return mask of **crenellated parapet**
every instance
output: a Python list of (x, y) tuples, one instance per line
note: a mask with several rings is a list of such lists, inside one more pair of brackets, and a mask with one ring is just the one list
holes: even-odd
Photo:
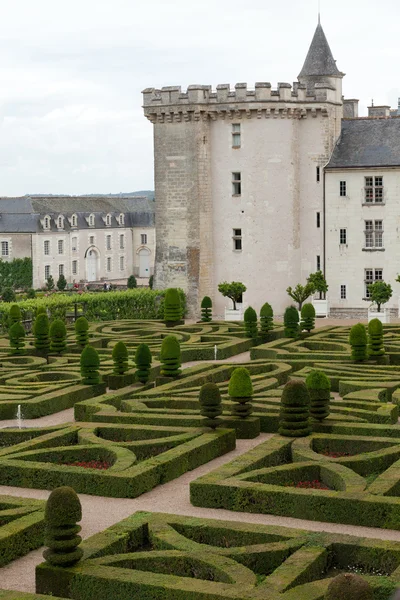
[(257, 118), (289, 118), (300, 119), (309, 116), (316, 117), (318, 111), (324, 116), (328, 116), (327, 104), (337, 104), (336, 97), (336, 89), (328, 83), (315, 83), (311, 94), (305, 85), (297, 82), (292, 85), (284, 82), (278, 83), (277, 89), (272, 89), (271, 84), (267, 82), (258, 82), (253, 89), (248, 89), (247, 83), (237, 83), (232, 91), (229, 84), (219, 84), (214, 92), (209, 85), (190, 85), (184, 93), (179, 86), (170, 86), (159, 89), (147, 88), (143, 91), (144, 112), (146, 117), (154, 123), (226, 119)]

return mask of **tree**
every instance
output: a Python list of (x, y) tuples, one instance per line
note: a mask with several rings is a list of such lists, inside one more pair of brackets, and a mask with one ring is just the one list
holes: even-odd
[(21, 322), (22, 318), (22, 316), (20, 308), (17, 304), (13, 304), (10, 308), (8, 320), (10, 326), (18, 322)]
[(298, 303), (298, 310), (300, 311), (304, 302), (306, 301), (308, 297), (314, 293), (315, 289), (313, 283), (308, 283), (304, 286), (298, 283), (294, 289), (292, 287), (288, 287), (286, 291), (293, 300)]
[(332, 579), (329, 584), (326, 592), (324, 598), (326, 600), (373, 600), (375, 596), (373, 589), (368, 582), (359, 575), (352, 573), (341, 573)]
[(131, 275), (130, 275), (127, 281), (127, 288), (129, 289), (133, 289), (137, 287), (137, 282), (136, 278), (133, 274)]
[(309, 424), (310, 396), (306, 385), (303, 381), (297, 380), (290, 380), (283, 389), (281, 399), (281, 404), (279, 422), (279, 427), (278, 431), (280, 435), (288, 437), (301, 437), (309, 435), (311, 431)]
[(351, 357), (354, 361), (359, 362), (367, 360), (367, 337), (365, 325), (358, 323), (351, 328), (349, 338), (349, 342), (351, 346)]
[(181, 364), (181, 355), (180, 344), (177, 338), (173, 335), (169, 335), (164, 338), (162, 342), (160, 354), (160, 360), (162, 364), (161, 369), (161, 375), (169, 377), (178, 377), (181, 372), (180, 368)]
[(2, 300), (5, 302), (15, 302), (16, 298), (16, 295), (14, 290), (10, 287), (7, 287), (2, 290)]
[(24, 347), (25, 345), (25, 330), (23, 326), (20, 322), (16, 322), (9, 328), (9, 337), (11, 350), (11, 354), (16, 355), (21, 355), (25, 353)]
[(53, 277), (51, 276), (53, 275), (49, 275), (49, 276), (46, 281), (46, 288), (48, 291), (52, 291), (53, 290), (55, 286)]
[(154, 276), (152, 274), (149, 278), (149, 288), (152, 289), (153, 289)]
[(82, 351), (80, 359), (80, 367), (82, 378), (82, 383), (86, 385), (94, 385), (100, 383), (100, 376), (99, 372), (100, 362), (99, 355), (95, 348), (89, 345), (87, 345)]
[(330, 392), (331, 386), (330, 381), (323, 371), (313, 370), (308, 374), (305, 382), (310, 395), (310, 414), (315, 419), (321, 421), (329, 416)]
[(182, 312), (180, 296), (178, 290), (175, 288), (168, 288), (165, 293), (164, 302), (164, 319), (166, 323), (172, 325), (179, 322), (182, 317)]
[(257, 338), (258, 333), (257, 322), (257, 313), (252, 307), (248, 307), (244, 313), (244, 321), (246, 336), (254, 339)]
[(80, 500), (73, 488), (66, 486), (54, 489), (51, 493), (47, 501), (45, 511), (45, 544), (49, 547), (44, 551), (43, 556), (48, 563), (56, 567), (66, 567), (74, 565), (80, 560), (83, 555), (83, 551), (79, 546), (82, 540), (81, 536), (77, 535), (82, 528), (77, 524), (82, 518), (82, 510)]
[(135, 355), (135, 364), (137, 369), (136, 374), (138, 379), (141, 383), (146, 384), (149, 378), (150, 371), (152, 360), (152, 355), (149, 346), (143, 343), (138, 345)]
[(50, 326), (50, 348), (52, 352), (56, 352), (60, 354), (65, 351), (67, 346), (66, 342), (67, 332), (65, 324), (62, 319), (55, 319)]
[(298, 311), (295, 306), (290, 306), (285, 309), (284, 318), (284, 329), (285, 337), (297, 339), (299, 332), (299, 316)]
[(378, 319), (372, 319), (368, 324), (368, 352), (369, 356), (373, 357), (377, 357), (385, 355), (385, 350), (383, 342), (383, 327), (382, 322)]
[(217, 417), (222, 414), (221, 397), (220, 391), (218, 387), (215, 383), (209, 382), (203, 385), (200, 388), (199, 400), (201, 407), (200, 411), (201, 415), (207, 418), (206, 425), (211, 428), (214, 429), (221, 423)]
[(265, 339), (273, 328), (274, 327), (273, 322), (273, 309), (269, 303), (264, 303), (260, 311), (260, 330), (261, 336)]
[(89, 336), (88, 332), (89, 328), (89, 323), (85, 316), (81, 316), (75, 321), (75, 325), (76, 341), (79, 346), (83, 347), (87, 345), (89, 341)]
[(204, 322), (211, 322), (212, 320), (212, 301), (210, 297), (206, 296), (204, 296), (201, 302), (201, 321)]
[(57, 286), (58, 290), (63, 291), (64, 291), (67, 285), (67, 281), (64, 275), (62, 274), (61, 273), (57, 282)]
[(231, 400), (235, 403), (232, 408), (232, 412), (233, 416), (243, 419), (249, 417), (253, 410), (251, 403), (253, 392), (253, 387), (249, 371), (244, 367), (239, 367), (234, 369), (231, 375), (228, 388), (228, 392)]
[(231, 299), (233, 303), (233, 309), (236, 310), (236, 303), (240, 301), (242, 297), (242, 294), (246, 292), (247, 288), (243, 283), (234, 281), (230, 283), (225, 281), (218, 285), (218, 290), (223, 296)]
[(113, 369), (114, 375), (124, 375), (128, 369), (128, 351), (126, 346), (123, 341), (119, 341), (114, 345), (112, 353), (112, 357), (114, 365)]
[(311, 303), (307, 303), (302, 306), (301, 312), (301, 330), (306, 330), (309, 332), (315, 328), (315, 319), (316, 313), (314, 307)]
[(309, 284), (313, 285), (314, 289), (313, 293), (318, 292), (321, 300), (327, 292), (329, 287), (326, 281), (324, 274), (320, 270), (316, 272), (311, 274), (310, 275), (307, 280)]
[(377, 281), (367, 286), (370, 294), (370, 300), (377, 305), (378, 312), (380, 313), (381, 305), (387, 303), (390, 299), (393, 293), (391, 285), (386, 283), (383, 281)]
[(47, 314), (43, 313), (37, 313), (33, 328), (34, 338), (34, 345), (37, 350), (42, 353), (47, 354), (50, 349), (49, 324), (49, 320)]

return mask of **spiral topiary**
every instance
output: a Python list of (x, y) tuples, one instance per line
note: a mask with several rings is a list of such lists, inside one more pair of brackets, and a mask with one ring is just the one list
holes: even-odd
[(239, 367), (234, 369), (231, 375), (229, 383), (228, 392), (231, 400), (235, 403), (232, 408), (232, 412), (233, 416), (243, 419), (249, 417), (253, 410), (252, 406), (250, 402), (253, 394), (253, 387), (249, 371), (244, 367)]
[(260, 331), (262, 338), (266, 338), (271, 330), (273, 329), (273, 309), (269, 303), (264, 303), (260, 311)]
[(36, 317), (33, 328), (34, 338), (34, 345), (36, 349), (40, 352), (44, 354), (48, 353), (50, 349), (49, 324), (49, 320), (47, 314), (43, 313), (39, 313)]
[(21, 355), (25, 353), (24, 347), (25, 345), (25, 330), (23, 326), (20, 322), (16, 322), (9, 328), (9, 337), (11, 350), (11, 354), (16, 355)]
[(315, 328), (315, 318), (316, 314), (314, 306), (310, 303), (307, 303), (302, 306), (301, 313), (301, 325), (300, 323), (301, 330), (306, 330), (309, 332)]
[(367, 337), (365, 325), (358, 323), (351, 328), (350, 333), (349, 340), (351, 347), (351, 357), (354, 361), (359, 362), (367, 360)]
[(220, 391), (217, 385), (214, 383), (208, 382), (200, 387), (199, 401), (201, 406), (200, 413), (207, 419), (206, 424), (210, 428), (214, 429), (221, 423), (217, 417), (222, 414), (221, 398)]
[(43, 552), (43, 556), (48, 563), (57, 567), (66, 567), (74, 565), (83, 557), (83, 552), (79, 545), (83, 539), (78, 534), (82, 528), (77, 524), (82, 518), (82, 510), (80, 501), (75, 491), (71, 487), (63, 486), (52, 491), (47, 501), (45, 511), (45, 544), (49, 547)]
[(278, 431), (280, 435), (288, 437), (301, 437), (309, 435), (311, 431), (309, 424), (310, 402), (310, 396), (306, 385), (303, 381), (297, 380), (290, 380), (285, 386), (282, 392), (279, 425)]
[(100, 383), (100, 378), (99, 371), (100, 361), (98, 352), (92, 346), (88, 345), (82, 350), (80, 361), (80, 367), (82, 378), (82, 383), (86, 385), (94, 385)]
[(252, 338), (257, 338), (258, 333), (257, 322), (257, 314), (255, 310), (250, 306), (244, 311), (244, 324), (245, 328), (246, 336)]
[(310, 414), (315, 419), (321, 421), (329, 415), (330, 393), (331, 386), (329, 378), (328, 378), (323, 371), (313, 370), (308, 375), (306, 379), (306, 385), (309, 392), (311, 402), (310, 407)]
[(124, 342), (120, 341), (114, 345), (112, 353), (113, 365), (113, 371), (115, 375), (124, 375), (128, 369), (128, 351), (126, 346)]
[(164, 300), (164, 319), (167, 324), (171, 325), (180, 321), (182, 317), (182, 313), (181, 302), (178, 290), (175, 288), (170, 288), (166, 290)]
[(292, 306), (286, 308), (284, 315), (284, 329), (285, 337), (292, 338), (297, 338), (299, 334), (299, 314), (297, 308)]
[(360, 576), (352, 573), (341, 573), (331, 580), (324, 597), (327, 600), (374, 600), (374, 594), (373, 590), (367, 581)]
[(22, 316), (20, 308), (17, 304), (13, 304), (10, 308), (9, 315), (8, 319), (10, 328), (14, 323), (21, 322), (22, 318)]
[(149, 346), (143, 343), (137, 347), (135, 355), (135, 364), (137, 369), (136, 374), (138, 379), (141, 383), (146, 384), (148, 380), (152, 361), (152, 355)]
[(210, 297), (208, 296), (204, 296), (201, 302), (201, 321), (204, 322), (208, 322), (212, 321), (212, 301)]
[(82, 347), (86, 346), (89, 342), (89, 336), (88, 332), (89, 328), (89, 323), (85, 316), (80, 316), (75, 322), (75, 327), (76, 341), (78, 345)]
[(377, 357), (385, 355), (385, 350), (383, 342), (383, 327), (382, 322), (378, 319), (372, 319), (368, 324), (368, 352), (369, 356), (373, 357)]
[(180, 344), (177, 338), (173, 335), (169, 335), (164, 338), (162, 342), (160, 354), (160, 358), (162, 365), (160, 374), (169, 377), (175, 377), (179, 376), (181, 372), (180, 368), (181, 364), (181, 355)]
[(67, 332), (65, 324), (63, 320), (59, 319), (55, 319), (50, 326), (50, 348), (52, 352), (56, 352), (60, 354), (65, 351), (67, 346), (66, 341)]

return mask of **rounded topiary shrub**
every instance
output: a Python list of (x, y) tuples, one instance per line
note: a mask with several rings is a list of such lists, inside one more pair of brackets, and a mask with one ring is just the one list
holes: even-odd
[(169, 324), (173, 324), (181, 321), (182, 315), (181, 301), (178, 290), (175, 288), (170, 288), (166, 290), (164, 300), (164, 318), (165, 322)]
[(77, 524), (82, 518), (82, 510), (80, 501), (75, 491), (70, 487), (64, 486), (54, 489), (47, 500), (45, 511), (45, 543), (48, 547), (43, 554), (46, 561), (53, 566), (62, 567), (70, 566), (75, 564), (80, 560), (83, 555), (83, 550), (78, 546), (81, 542), (81, 536), (77, 535), (82, 528)]
[(16, 322), (10, 327), (9, 332), (9, 337), (11, 350), (11, 354), (16, 355), (21, 355), (25, 353), (24, 347), (25, 345), (25, 330), (23, 326), (20, 322)]
[(141, 383), (146, 384), (149, 378), (152, 360), (152, 355), (149, 346), (143, 343), (137, 347), (135, 355), (136, 374), (138, 379)]
[(61, 353), (65, 351), (67, 346), (66, 341), (67, 332), (65, 324), (63, 320), (59, 319), (55, 319), (50, 326), (50, 348), (52, 352)]
[(137, 287), (137, 281), (135, 276), (134, 275), (130, 275), (127, 281), (127, 288), (129, 289), (133, 289)]
[(94, 385), (100, 383), (100, 377), (99, 372), (100, 362), (99, 355), (95, 348), (89, 345), (87, 345), (82, 351), (80, 359), (80, 367), (82, 378), (82, 383), (88, 385)]
[(89, 323), (85, 316), (80, 316), (75, 322), (75, 328), (76, 340), (77, 344), (83, 347), (87, 345), (89, 341), (89, 336), (88, 332), (89, 328)]
[(267, 337), (269, 333), (273, 328), (273, 309), (269, 303), (264, 303), (260, 311), (260, 333), (263, 338)]
[(49, 325), (49, 320), (47, 314), (39, 312), (41, 313), (37, 313), (33, 328), (34, 338), (34, 346), (38, 351), (47, 354), (50, 348)]
[(324, 419), (329, 415), (330, 393), (331, 386), (329, 378), (328, 378), (323, 371), (313, 370), (308, 375), (306, 379), (306, 385), (309, 392), (311, 404), (310, 405), (310, 413), (313, 418), (320, 421)]
[(181, 372), (180, 368), (181, 364), (181, 355), (180, 344), (177, 338), (173, 335), (169, 335), (164, 338), (162, 342), (160, 354), (160, 360), (162, 364), (161, 369), (161, 375), (169, 377), (175, 377), (179, 376)]
[(256, 338), (258, 333), (257, 322), (257, 314), (255, 310), (250, 306), (244, 311), (244, 321), (246, 336), (252, 338)]
[(199, 401), (201, 406), (200, 412), (207, 420), (206, 425), (214, 430), (221, 422), (216, 418), (222, 414), (221, 397), (220, 391), (217, 385), (214, 383), (208, 382), (200, 387)]
[(367, 338), (366, 329), (364, 325), (359, 323), (351, 327), (350, 333), (349, 340), (351, 347), (351, 357), (355, 362), (365, 361), (367, 358)]
[(383, 341), (383, 327), (382, 322), (378, 319), (372, 319), (368, 324), (368, 352), (369, 356), (374, 357), (379, 357), (384, 355), (385, 351)]
[(284, 319), (284, 329), (285, 337), (292, 338), (297, 338), (299, 334), (299, 314), (297, 308), (293, 306), (285, 308)]
[(309, 435), (311, 430), (309, 425), (310, 403), (310, 396), (306, 385), (303, 381), (297, 380), (290, 380), (285, 386), (282, 392), (278, 434), (283, 436), (292, 437), (301, 437)]
[(307, 303), (302, 306), (301, 313), (301, 329), (309, 332), (315, 328), (315, 318), (316, 314), (314, 306), (310, 303)]
[(329, 585), (325, 596), (325, 600), (374, 600), (374, 594), (373, 590), (367, 581), (357, 574), (349, 573), (342, 573), (333, 578)]
[(128, 351), (126, 346), (124, 342), (120, 341), (114, 345), (112, 353), (113, 365), (113, 371), (115, 375), (124, 375), (128, 369)]
[(253, 392), (253, 387), (249, 371), (244, 367), (239, 367), (234, 369), (229, 380), (228, 392), (231, 400), (235, 403), (232, 408), (232, 412), (233, 416), (243, 419), (249, 417), (253, 410), (251, 403)]
[(22, 316), (20, 308), (17, 304), (15, 304), (10, 307), (9, 315), (8, 319), (10, 328), (14, 323), (21, 322), (22, 318)]
[(201, 302), (201, 321), (204, 322), (208, 322), (212, 321), (212, 301), (210, 297), (208, 296), (204, 296)]

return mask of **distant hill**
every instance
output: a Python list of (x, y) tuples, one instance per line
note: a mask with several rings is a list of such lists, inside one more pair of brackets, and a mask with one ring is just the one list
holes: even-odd
[[(146, 196), (150, 199), (154, 201), (155, 199), (154, 191), (150, 190), (141, 190), (143, 191), (138, 191), (126, 193), (121, 192), (116, 194), (85, 194), (79, 195), (85, 197), (112, 197), (116, 198), (121, 197), (127, 197)], [(38, 193), (40, 194), (34, 193), (36, 194), (26, 194), (26, 196), (44, 197), (59, 196), (61, 194), (46, 194)]]

